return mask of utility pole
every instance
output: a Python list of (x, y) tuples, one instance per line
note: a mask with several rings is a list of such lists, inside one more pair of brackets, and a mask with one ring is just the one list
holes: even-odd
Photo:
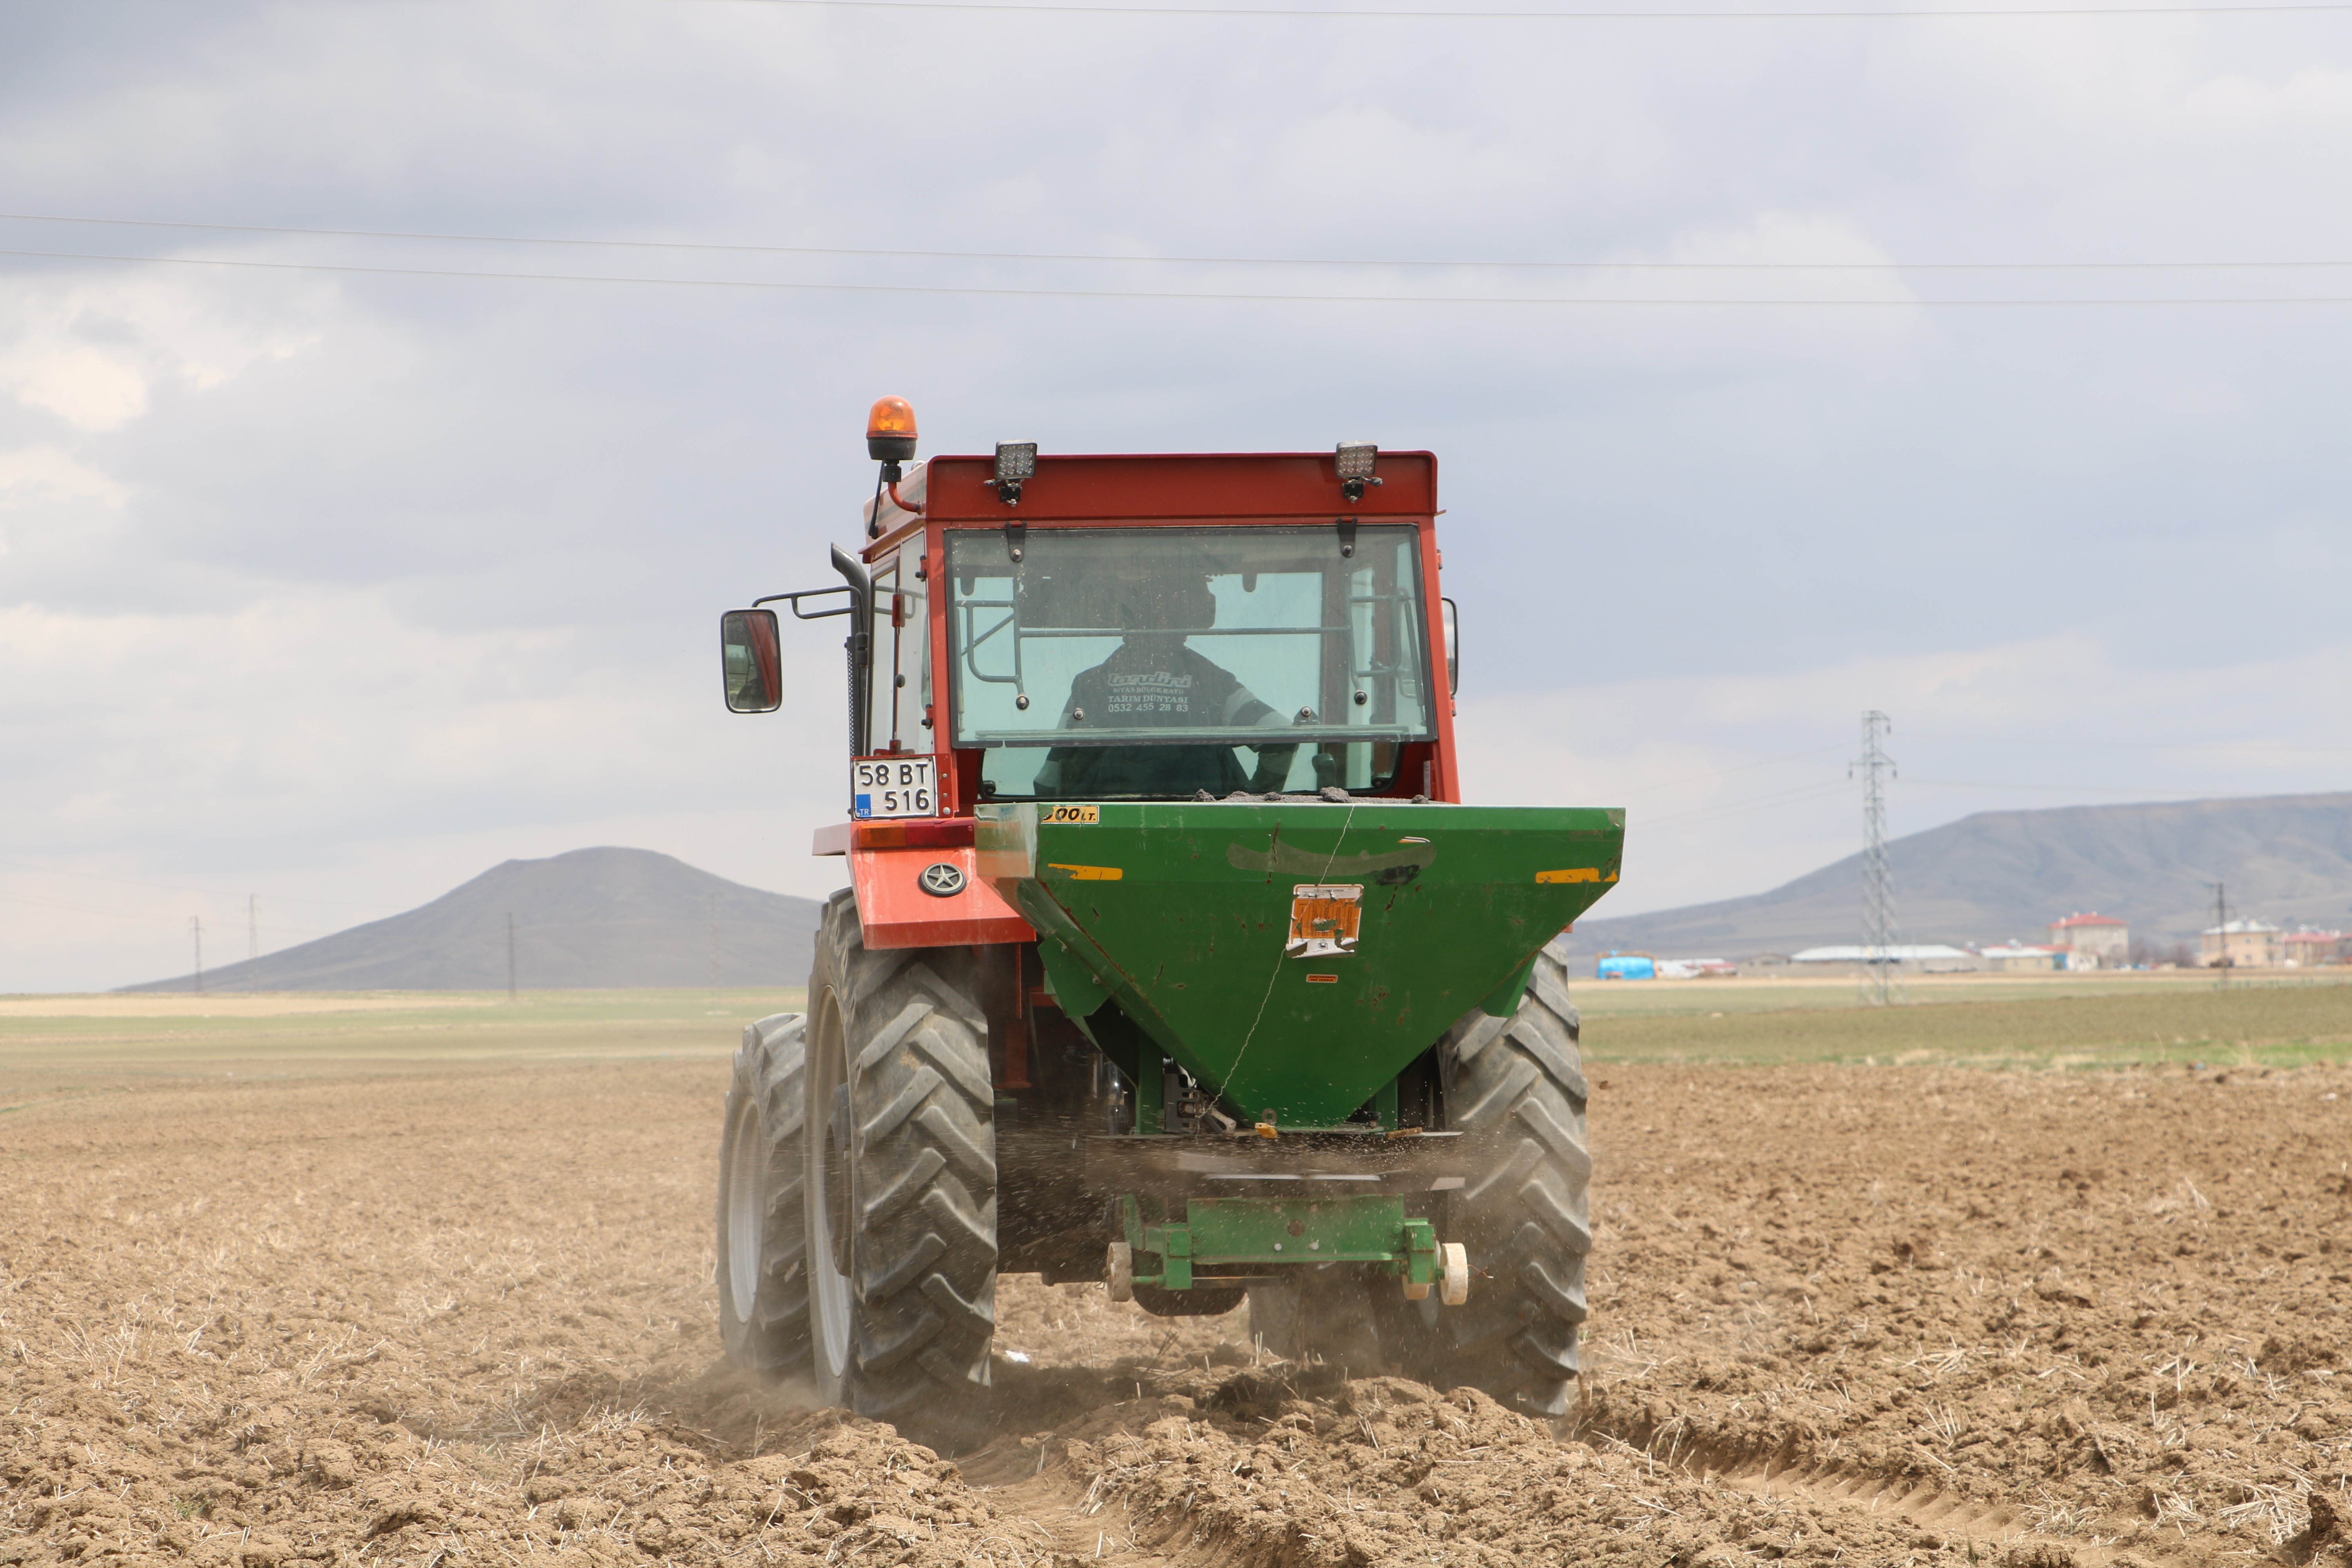
[(515, 921), (513, 914), (509, 912), (507, 917), (507, 951), (509, 979), (509, 990), (510, 1003), (517, 999)]
[(258, 952), (257, 894), (248, 894), (248, 933), (249, 961), (257, 960)]
[(1890, 861), (1886, 843), (1885, 780), (1895, 775), (1895, 764), (1881, 746), (1882, 732), (1891, 730), (1891, 719), (1875, 710), (1864, 712), (1862, 719), (1863, 753), (1850, 768), (1850, 778), (1858, 769), (1864, 784), (1864, 854), (1862, 872), (1862, 903), (1864, 967), (1861, 998), (1865, 1005), (1885, 1005), (1904, 1000), (1892, 951), (1897, 941)]
[(204, 992), (201, 916), (192, 916), (192, 926), (194, 958), (194, 992), (200, 994)]
[(2215, 989), (2226, 989), (2231, 961), (2227, 943), (2225, 883), (2218, 880), (2210, 884), (2215, 892), (2216, 948), (2212, 966), (2216, 975)]

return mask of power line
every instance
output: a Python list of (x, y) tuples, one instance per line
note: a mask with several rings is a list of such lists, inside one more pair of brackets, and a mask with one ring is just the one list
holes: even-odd
[(2268, 270), (2352, 269), (2352, 259), (2122, 261), (1853, 262), (1715, 262), (1607, 259), (1459, 259), (1203, 256), (923, 249), (499, 235), (457, 232), (341, 228), (0, 212), (0, 221), (302, 237), (352, 238), (419, 242), (821, 258), (1140, 265), (1395, 269), (1588, 270), (1708, 272), (1923, 272)]
[(2216, 989), (2227, 989), (2230, 961), (2228, 947), (2229, 936), (2224, 881), (2217, 880), (2210, 884), (2215, 892), (2216, 938), (2217, 944), (2214, 963), (2216, 973)]
[(431, 277), (474, 280), (630, 285), (813, 293), (858, 293), (966, 297), (1301, 304), (1449, 305), (1480, 307), (1825, 309), (1992, 309), (2287, 307), (2352, 305), (2352, 296), (2210, 296), (1828, 299), (1280, 293), (1215, 290), (1090, 289), (652, 277), (623, 274), (569, 274), (16, 249), (0, 249), (0, 258), (112, 262), (341, 275)]
[(1712, 813), (1700, 813), (1668, 818), (1638, 818), (1638, 826), (1643, 842), (1689, 832), (1724, 820), (1770, 810), (1775, 805), (1793, 806), (1850, 794), (1850, 785), (1842, 783), (1811, 794), (1780, 802), (1760, 802)]
[(2273, 5), (2025, 8), (1949, 8), (1902, 10), (1816, 9), (1759, 11), (1675, 10), (1476, 11), (1028, 4), (1011, 0), (701, 0), (705, 3), (743, 4), (873, 13), (894, 11), (954, 13), (1221, 18), (1517, 22), (1621, 22), (1702, 21), (2032, 19), (2080, 17), (2152, 17), (2194, 16), (2331, 14), (2352, 10), (2352, 5), (2328, 3)]
[[(1604, 784), (1583, 787), (1586, 798), (1599, 798), (1613, 795), (1640, 795), (1819, 756), (1843, 748), (1824, 747), (1705, 772), (1637, 783), (1620, 786)], [(1656, 822), (1666, 818), (1645, 818), (1645, 824)]]
[(2320, 747), (2297, 746), (2260, 740), (2204, 742), (2161, 742), (1979, 736), (1910, 731), (1911, 739), (1944, 741), (1960, 743), (2019, 746), (2053, 746), (2104, 749), (2168, 751), (2202, 753), (2217, 752), (2245, 751), (2280, 752), (2297, 754), (2342, 756), (2352, 752), (2352, 745)]
[(2113, 785), (2051, 784), (2024, 783), (1944, 781), (1916, 778), (1906, 782), (1916, 787), (1970, 790), (2106, 795), (2174, 795), (2213, 793), (2185, 788), (2179, 785)]
[(1648, 833), (1664, 825), (1683, 824), (1749, 811), (1777, 805), (1792, 805), (1847, 793), (1848, 784), (1841, 782), (1826, 784), (1815, 783), (1790, 790), (1654, 816), (1640, 817), (1641, 831)]

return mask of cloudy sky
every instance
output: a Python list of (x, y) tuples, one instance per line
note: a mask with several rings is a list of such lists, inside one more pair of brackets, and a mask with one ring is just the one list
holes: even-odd
[(99, 988), (186, 970), (193, 915), (215, 963), (245, 956), (251, 894), (265, 951), (416, 904), (505, 858), (625, 843), (782, 892), (827, 891), (841, 866), (804, 853), (841, 795), (837, 636), (805, 627), (785, 713), (737, 720), (719, 705), (712, 617), (755, 595), (820, 583), (870, 480), (859, 421), (883, 392), (915, 402), (929, 454), (1034, 437), (1049, 451), (1326, 448), (1342, 436), (1440, 453), (1450, 586), (1466, 623), (1463, 727), (1476, 797), (1633, 808), (1622, 912), (1761, 889), (1855, 847), (1857, 716), (1891, 712), (1898, 833), (1991, 807), (2342, 788), (2351, 783), (2352, 14), (1875, 17), (1679, 17), (1286, 16), (727, 0), (0, 5), (0, 992)]

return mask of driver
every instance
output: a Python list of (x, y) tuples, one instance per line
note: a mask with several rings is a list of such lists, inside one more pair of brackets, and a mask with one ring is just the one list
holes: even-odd
[[(1224, 729), (1284, 723), (1284, 719), (1230, 672), (1187, 645), (1187, 629), (1136, 629), (1124, 633), (1120, 647), (1101, 663), (1076, 675), (1059, 723), (1062, 729)], [(1035, 779), (1039, 795), (1115, 795), (1181, 796), (1202, 790), (1220, 796), (1243, 788), (1263, 794), (1280, 788), (1291, 768), (1297, 744), (1258, 746), (1256, 768), (1245, 772), (1233, 744), (1173, 742), (1053, 748)], [(1206, 629), (1214, 624), (1215, 602), (1205, 575), (1187, 574), (1172, 582), (1162, 576), (1147, 586), (1150, 602), (1121, 605), (1122, 626)]]

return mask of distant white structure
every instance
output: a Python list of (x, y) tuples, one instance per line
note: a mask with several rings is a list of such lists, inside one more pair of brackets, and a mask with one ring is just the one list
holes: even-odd
[(1733, 977), (1738, 974), (1738, 965), (1729, 961), (1715, 958), (1676, 960), (1664, 959), (1654, 961), (1656, 977), (1663, 979), (1688, 979), (1712, 977)]
[(2204, 966), (2269, 967), (2280, 965), (2284, 956), (2282, 928), (2259, 921), (2241, 919), (2205, 930), (2200, 935), (2200, 963)]
[(2053, 972), (2076, 967), (2095, 968), (2095, 960), (2086, 956), (2079, 965), (2070, 962), (2073, 955), (2068, 949), (2011, 942), (2004, 945), (1985, 947), (1979, 951), (1987, 966), (1996, 972), (2011, 973)]
[(1880, 949), (1857, 945), (1823, 946), (1807, 949), (1791, 955), (1790, 962), (1800, 963), (1861, 963), (1879, 960), (1902, 963), (1921, 963), (1957, 961), (1969, 963), (1973, 956), (1966, 951), (1945, 944), (1891, 944)]
[(2126, 967), (2130, 962), (2127, 922), (2095, 912), (2078, 912), (2051, 923), (2046, 945), (2065, 950), (2091, 962), (2070, 963), (2069, 967)]

